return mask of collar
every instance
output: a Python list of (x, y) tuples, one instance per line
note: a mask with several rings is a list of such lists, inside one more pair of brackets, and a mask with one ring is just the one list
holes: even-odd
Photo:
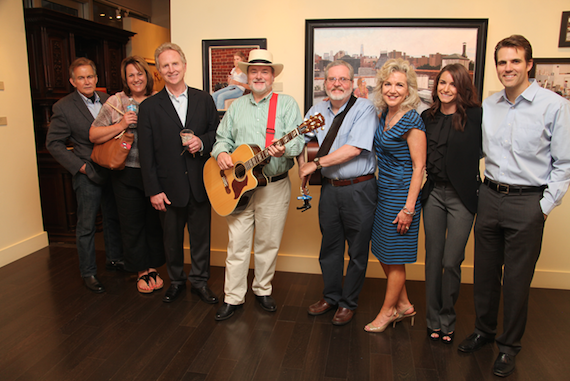
[[(519, 95), (515, 101), (515, 104), (519, 102), (519, 99), (524, 99), (529, 102), (533, 101), (540, 87), (535, 79), (529, 79), (530, 85)], [(511, 103), (507, 98), (505, 89), (503, 88), (499, 94), (497, 101), (497, 103), (507, 101), (505, 102)]]
[[(91, 98), (88, 98), (84, 95), (83, 94), (76, 90), (85, 103), (88, 103), (90, 99)], [(91, 103), (93, 104), (97, 102), (101, 103), (100, 98), (97, 92), (96, 91), (94, 92), (95, 98), (95, 102)]]
[[(167, 93), (171, 99), (175, 99), (175, 100), (179, 97), (177, 97), (172, 93), (169, 90), (167, 86), (164, 86), (165, 89)], [(188, 87), (185, 83), (185, 88), (183, 92), (179, 95), (187, 97)]]
[(269, 93), (258, 102), (255, 101), (253, 94), (253, 92), (250, 93), (246, 96), (249, 96), (250, 101), (254, 104), (259, 104), (263, 102), (263, 101), (267, 101), (270, 99), (274, 92), (272, 89)]

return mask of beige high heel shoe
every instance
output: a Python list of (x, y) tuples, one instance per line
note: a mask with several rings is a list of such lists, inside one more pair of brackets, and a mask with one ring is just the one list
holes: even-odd
[(399, 312), (398, 313), (398, 318), (395, 320), (394, 325), (398, 322), (402, 321), (403, 320), (408, 317), (411, 318), (411, 326), (414, 326), (414, 324), (416, 312), (415, 310), (412, 312), (408, 314), (407, 312), (411, 309), (415, 307), (414, 306), (412, 303), (406, 310)]
[(375, 333), (379, 333), (383, 332), (391, 323), (394, 327), (399, 315), (396, 309), (394, 313), (387, 322), (383, 325), (379, 327), (373, 326), (372, 322), (368, 324), (364, 327), (365, 332)]

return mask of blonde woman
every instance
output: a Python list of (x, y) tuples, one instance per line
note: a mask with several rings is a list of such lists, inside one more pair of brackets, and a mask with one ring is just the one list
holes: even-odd
[(398, 59), (387, 61), (377, 74), (376, 105), (381, 112), (380, 125), (375, 135), (374, 144), (378, 167), (378, 199), (372, 235), (372, 252), (379, 260), (387, 277), (387, 286), (384, 303), (377, 317), (364, 328), (368, 332), (382, 332), (391, 324), (408, 317), (412, 318), (412, 324), (416, 313), (408, 298), (405, 286), (405, 263), (415, 263), (417, 254), (417, 244), (420, 216), (420, 193), (426, 162), (426, 137), (424, 123), (415, 110), (420, 101), (417, 91), (417, 81), (415, 72), (407, 60)]

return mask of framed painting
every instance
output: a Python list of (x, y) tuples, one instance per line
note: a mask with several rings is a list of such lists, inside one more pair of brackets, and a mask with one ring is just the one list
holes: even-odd
[(570, 11), (567, 11), (562, 13), (562, 17), (560, 30), (559, 41), (559, 47), (570, 47)]
[(385, 62), (393, 58), (402, 58), (408, 60), (415, 67), (418, 78), (418, 89), (422, 102), (418, 110), (420, 112), (431, 104), (431, 94), (435, 78), (442, 67), (448, 64), (457, 63), (463, 64), (468, 70), (478, 91), (480, 99), (482, 94), (488, 19), (342, 19), (338, 20), (306, 20), (305, 69), (305, 112), (315, 103), (326, 97), (324, 85), (324, 69), (328, 63), (338, 59), (345, 60), (353, 66), (355, 74), (353, 88), (365, 81), (367, 89), (366, 93), (372, 100), (375, 96), (376, 74)]
[(533, 58), (534, 66), (529, 73), (529, 77), (535, 79), (540, 86), (555, 92), (564, 97), (570, 100), (570, 58)]

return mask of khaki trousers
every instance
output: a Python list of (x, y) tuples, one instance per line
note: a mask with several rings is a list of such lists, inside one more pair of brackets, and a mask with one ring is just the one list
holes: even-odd
[(229, 239), (227, 253), (224, 290), (225, 294), (224, 302), (235, 305), (244, 303), (247, 290), (247, 278), (251, 254), (252, 242), (254, 251), (254, 279), (252, 285), (252, 289), (255, 295), (262, 296), (271, 295), (272, 291), (271, 281), (274, 275), (277, 257), (290, 202), (291, 186), (289, 177), (256, 189), (246, 209), (237, 214), (227, 216)]

